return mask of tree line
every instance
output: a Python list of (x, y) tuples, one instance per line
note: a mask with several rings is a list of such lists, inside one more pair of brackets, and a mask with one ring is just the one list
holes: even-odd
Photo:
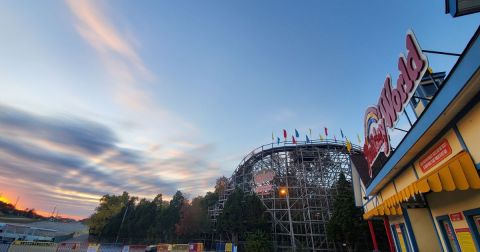
[[(232, 191), (225, 202), (222, 212), (215, 223), (210, 220), (208, 210), (218, 202), (219, 196), (225, 192), (227, 180), (224, 176), (217, 180), (214, 192), (208, 192), (203, 196), (196, 197), (190, 200), (180, 191), (176, 192), (170, 201), (163, 200), (163, 195), (159, 194), (151, 200), (140, 199), (125, 192), (121, 195), (104, 195), (95, 211), (87, 221), (90, 228), (91, 238), (98, 242), (134, 244), (180, 243), (200, 241), (211, 245), (213, 237), (241, 245), (243, 251), (273, 251), (271, 232), (271, 223), (265, 207), (257, 195), (244, 192), (238, 188)], [(353, 193), (351, 183), (341, 174), (334, 187), (338, 193), (334, 201), (334, 209), (326, 230), (329, 237), (335, 241), (339, 250), (356, 251), (371, 250), (366, 222), (362, 220), (363, 209), (354, 206)], [(384, 244), (383, 236), (380, 241)], [(381, 226), (380, 222), (375, 226)]]
[(199, 241), (208, 242), (212, 239), (212, 235), (227, 241), (232, 241), (238, 244), (238, 241), (247, 241), (245, 246), (250, 246), (250, 251), (270, 251), (271, 244), (269, 234), (269, 225), (263, 204), (255, 194), (248, 194), (239, 189), (235, 189), (229, 196), (225, 203), (224, 208), (216, 223), (212, 222), (209, 217), (208, 210), (218, 202), (219, 194), (225, 193), (227, 179), (222, 177), (217, 180), (214, 192), (208, 192), (203, 196), (199, 196), (189, 200), (181, 191), (177, 191), (170, 201), (163, 200), (163, 195), (159, 194), (151, 200), (135, 197), (126, 192), (120, 195), (104, 195), (95, 211), (86, 221), (89, 226), (90, 237), (93, 241), (108, 243), (144, 244), (167, 243), (185, 243), (193, 241)]

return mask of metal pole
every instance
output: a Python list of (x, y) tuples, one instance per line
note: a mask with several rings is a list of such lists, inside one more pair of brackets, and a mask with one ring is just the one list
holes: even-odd
[(390, 230), (390, 226), (389, 221), (387, 216), (384, 216), (384, 225), (388, 240), (390, 249), (391, 252), (395, 252), (395, 247), (393, 242), (393, 238)]
[(374, 248), (375, 251), (379, 251), (378, 248), (378, 246), (374, 230), (372, 221), (370, 220), (368, 220), (368, 223), (369, 227), (372, 240), (372, 241)]
[(293, 227), (291, 213), (290, 208), (288, 186), (287, 187), (287, 193), (286, 197), (287, 203), (287, 208), (289, 221), (290, 233), (291, 244), (294, 252), (295, 250), (296, 252), (296, 247), (294, 235), (293, 231)]
[(427, 53), (437, 54), (444, 55), (452, 56), (456, 56), (458, 57), (462, 55), (458, 53), (443, 52), (441, 51), (427, 50), (422, 50), (422, 52)]
[(289, 190), (288, 175), (289, 177), (288, 170), (288, 158), (285, 159), (286, 165), (286, 184), (287, 190), (286, 194), (287, 208), (289, 222), (290, 234), (291, 245), (294, 252), (296, 251), (296, 247), (294, 235), (293, 231), (293, 227), (291, 213), (289, 197), (290, 189)]
[(126, 216), (126, 215), (128, 211), (128, 204), (127, 206), (123, 216), (120, 226), (118, 230), (115, 242), (115, 244), (117, 244), (119, 237), (120, 231)]

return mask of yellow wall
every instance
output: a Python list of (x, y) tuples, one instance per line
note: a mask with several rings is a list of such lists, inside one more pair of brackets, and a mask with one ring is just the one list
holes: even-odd
[[(432, 214), (435, 220), (436, 217), (464, 211), (477, 208), (480, 208), (480, 190), (469, 190), (463, 191), (455, 190), (457, 191), (447, 192), (445, 191), (437, 193), (430, 193), (425, 196), (427, 200)], [(453, 221), (452, 225), (454, 229), (461, 228), (469, 228), (465, 218), (460, 221)], [(437, 233), (442, 234), (436, 222)], [(445, 248), (445, 243), (442, 236), (440, 235), (442, 242)]]
[[(430, 144), (429, 149), (417, 160), (415, 160), (414, 165), (416, 170), (419, 177), (420, 178), (433, 171), (442, 165), (457, 154), (463, 150), (463, 148), (458, 138), (453, 129), (450, 129), (445, 135), (436, 142), (432, 144)], [(422, 158), (430, 153), (431, 149), (435, 148), (443, 139), (447, 139), (448, 142), (452, 150), (452, 153), (446, 157), (441, 161), (437, 164), (429, 169), (425, 174), (420, 167), (419, 162)]]
[(396, 194), (397, 192), (392, 182), (389, 182), (381, 191), (382, 198), (385, 199), (383, 200), (387, 199), (392, 196)]
[(431, 219), (428, 208), (413, 208), (411, 209), (407, 209), (410, 220), (412, 227), (413, 233), (414, 233), (419, 251), (442, 251), (437, 241), (437, 237), (435, 233), (434, 224)]
[(421, 114), (422, 114), (425, 108), (425, 107), (422, 102), (419, 102), (415, 108), (415, 112), (418, 118)]
[(400, 174), (395, 180), (395, 184), (397, 191), (400, 191), (408, 186), (417, 180), (417, 179), (413, 170), (413, 167), (409, 167)]
[(473, 159), (476, 164), (480, 163), (480, 129), (479, 131), (480, 125), (480, 103), (476, 104), (457, 124), (457, 126)]

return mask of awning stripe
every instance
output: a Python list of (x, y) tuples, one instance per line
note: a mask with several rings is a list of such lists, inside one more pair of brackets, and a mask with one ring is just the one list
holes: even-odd
[(377, 215), (401, 215), (402, 213), (400, 203), (404, 202), (415, 195), (420, 193), (448, 191), (474, 189), (480, 189), (480, 178), (477, 170), (470, 156), (467, 152), (463, 151), (453, 157), (443, 165), (421, 179), (414, 182), (395, 194), (388, 198), (382, 203), (375, 208), (369, 211), (364, 214), (364, 219), (368, 219)]

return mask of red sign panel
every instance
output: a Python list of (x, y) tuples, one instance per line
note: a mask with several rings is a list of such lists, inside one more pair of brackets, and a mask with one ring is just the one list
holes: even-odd
[(470, 229), (468, 228), (459, 228), (455, 229), (456, 234), (457, 233), (462, 232), (470, 232)]
[(421, 169), (424, 173), (426, 172), (433, 167), (443, 160), (452, 153), (452, 151), (451, 147), (446, 139), (444, 139), (428, 153), (421, 159), (420, 158), (419, 164)]
[[(372, 167), (382, 151), (388, 157), (391, 151), (388, 129), (394, 128), (396, 123), (413, 95), (428, 67), (428, 61), (417, 42), (413, 32), (409, 31), (406, 37), (406, 43), (407, 55), (401, 54), (398, 60), (398, 65), (399, 76), (395, 81), (388, 74), (384, 82), (384, 86), (377, 104), (367, 108), (364, 120), (365, 139), (364, 150), (365, 158), (368, 165), (370, 178), (373, 177)], [(392, 87), (392, 83), (397, 85)]]
[(459, 221), (463, 220), (463, 216), (459, 211), (458, 213), (454, 213), (450, 214), (450, 217), (451, 221)]
[(256, 173), (254, 177), (254, 181), (256, 186), (254, 190), (255, 190), (256, 194), (261, 195), (265, 195), (269, 194), (273, 191), (273, 187), (272, 182), (275, 176), (275, 172), (272, 170), (263, 170), (257, 173)]

